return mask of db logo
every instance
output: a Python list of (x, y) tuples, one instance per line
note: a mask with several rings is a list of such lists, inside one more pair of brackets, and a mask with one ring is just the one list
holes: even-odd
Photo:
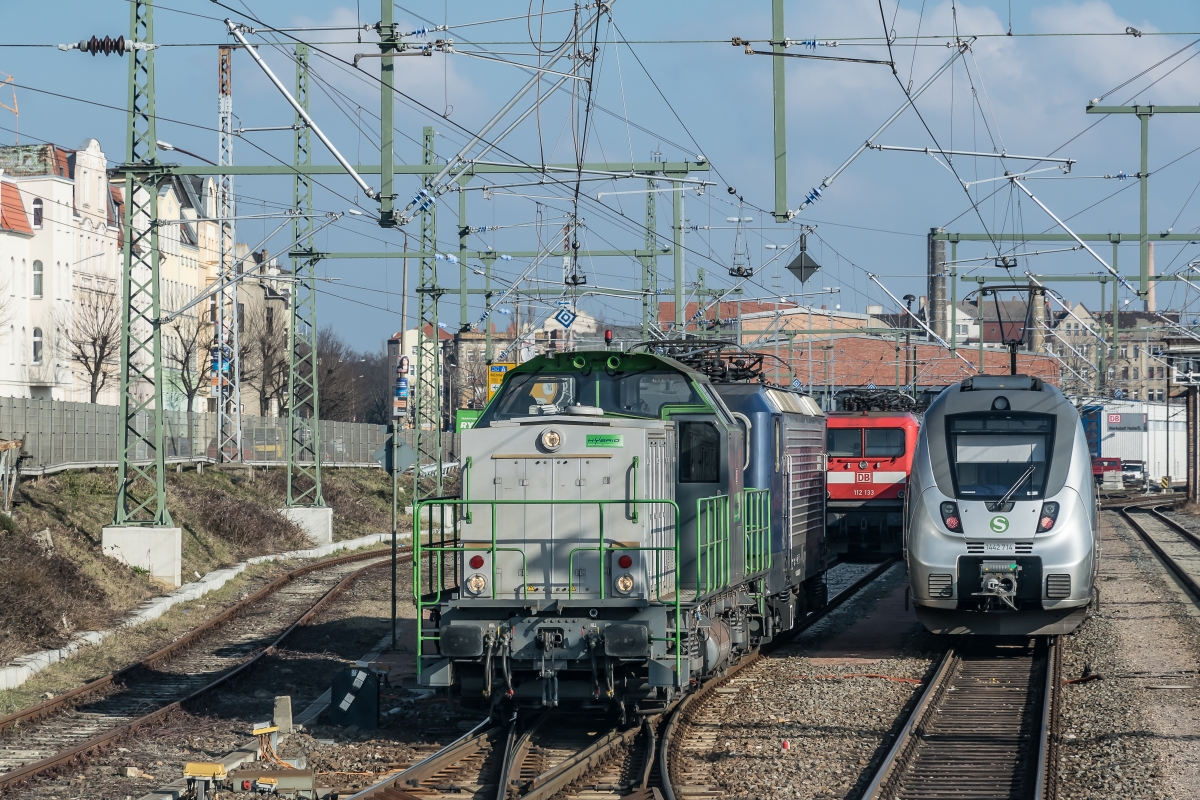
[(856, 483), (872, 483), (872, 474), (868, 472), (856, 472)]
[(1108, 414), (1108, 423), (1115, 423), (1119, 424), (1121, 421), (1121, 414)]

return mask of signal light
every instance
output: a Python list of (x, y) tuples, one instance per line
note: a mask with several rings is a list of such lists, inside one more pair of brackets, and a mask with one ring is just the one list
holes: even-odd
[(1039, 519), (1038, 532), (1046, 532), (1051, 531), (1056, 522), (1060, 507), (1058, 502), (1044, 502)]
[(484, 558), (478, 554), (471, 557), (469, 561), (469, 566), (473, 569), (477, 570), (482, 568), (484, 565)]
[(611, 347), (613, 339), (613, 334), (612, 330), (605, 329), (604, 334), (604, 341), (606, 347)]
[(620, 568), (627, 569), (631, 567), (633, 563), (632, 557), (626, 554), (622, 554), (618, 559), (618, 564)]
[(961, 518), (956, 503), (952, 502), (942, 502), (940, 505), (940, 510), (943, 522), (949, 531), (959, 533), (963, 532)]

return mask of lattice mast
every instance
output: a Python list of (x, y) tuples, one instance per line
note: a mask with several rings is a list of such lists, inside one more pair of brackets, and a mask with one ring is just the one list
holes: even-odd
[[(231, 174), (218, 174), (216, 205), (219, 237), (219, 261), (218, 280), (221, 290), (214, 298), (216, 315), (212, 356), (213, 376), (212, 385), (218, 413), (218, 436), (217, 461), (222, 462), (242, 461), (242, 435), (240, 389), (240, 360), (238, 306), (235, 273), (242, 270), (236, 267), (236, 250), (234, 180)], [(219, 50), (219, 138), (218, 167), (230, 167), (234, 164), (233, 145), (234, 140), (231, 85), (232, 75), (232, 46), (221, 46)]]
[[(126, 161), (115, 170), (125, 176), (125, 194), (122, 287), (122, 326), (120, 360), (120, 413), (122, 421), (118, 443), (118, 483), (114, 525), (172, 526), (166, 503), (161, 330), (159, 225), (157, 200), (161, 169), (157, 159), (153, 48), (134, 48), (130, 54), (129, 89), (129, 121)], [(147, 0), (132, 0), (130, 38), (135, 44), (154, 42), (153, 5)]]
[[(317, 357), (317, 298), (315, 282), (315, 268), (319, 259), (311, 245), (313, 198), (311, 177), (301, 169), (296, 169), (293, 180), (295, 216), (292, 229), (295, 245), (292, 250), (293, 277), (289, 319), (289, 357), (287, 458), (288, 462), (287, 503), (289, 507), (325, 506), (322, 493), (319, 427), (319, 403)], [(310, 103), (309, 82), (309, 47), (303, 43), (295, 46), (296, 76), (295, 99), (307, 112)], [(295, 119), (294, 166), (305, 169), (311, 165), (311, 131), (298, 112)]]
[[(442, 494), (441, 453), (442, 379), (439, 355), (438, 312), (439, 293), (436, 264), (436, 204), (431, 201), (422, 203), (420, 211), (420, 267), (418, 284), (417, 359), (417, 377), (414, 410), (414, 437), (418, 459), (414, 472), (414, 502)], [(429, 169), (435, 164), (435, 133), (431, 126), (423, 128), (423, 165)], [(433, 465), (432, 491), (421, 491), (421, 466)], [(423, 190), (427, 192), (434, 186), (428, 171), (423, 181)]]

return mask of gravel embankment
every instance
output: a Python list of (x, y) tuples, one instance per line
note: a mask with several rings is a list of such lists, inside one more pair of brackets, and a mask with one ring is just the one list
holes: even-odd
[[(703, 709), (699, 728), (710, 731), (711, 746), (691, 753), (687, 783), (716, 786), (731, 797), (841, 798), (858, 794), (891, 744), (900, 716), (943, 646), (941, 641), (923, 632), (911, 611), (902, 608), (906, 578), (899, 566), (791, 644), (734, 679)], [(831, 595), (834, 583), (842, 578), (831, 576)]]
[(1151, 552), (1115, 513), (1104, 513), (1101, 524), (1103, 551), (1098, 583), (1101, 594), (1100, 610), (1075, 634), (1065, 638), (1063, 678), (1078, 679), (1088, 667), (1102, 679), (1063, 686), (1059, 778), (1060, 796), (1081, 800), (1107, 800), (1112, 797), (1185, 799), (1200, 796), (1200, 678), (1195, 670), (1200, 660), (1200, 629), (1195, 606), (1184, 596)]

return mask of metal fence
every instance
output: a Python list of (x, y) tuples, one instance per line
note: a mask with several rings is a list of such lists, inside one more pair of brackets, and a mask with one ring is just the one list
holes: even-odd
[[(116, 467), (120, 418), (119, 407), (84, 403), (0, 397), (0, 439), (21, 439), (24, 443), (21, 473), (39, 474), (73, 468)], [(377, 466), (371, 456), (389, 438), (385, 427), (373, 424), (320, 421), (321, 462), (330, 466)], [(215, 461), (217, 453), (217, 416), (213, 413), (164, 411), (166, 457), (169, 462)], [(286, 462), (287, 419), (243, 415), (243, 460), (267, 466)], [(453, 434), (443, 433), (443, 448), (447, 461), (455, 451)], [(143, 443), (134, 454), (134, 459), (150, 461), (153, 451)], [(143, 414), (134, 422), (138, 430), (150, 430), (153, 421)], [(411, 446), (414, 431), (403, 431), (403, 438)]]

